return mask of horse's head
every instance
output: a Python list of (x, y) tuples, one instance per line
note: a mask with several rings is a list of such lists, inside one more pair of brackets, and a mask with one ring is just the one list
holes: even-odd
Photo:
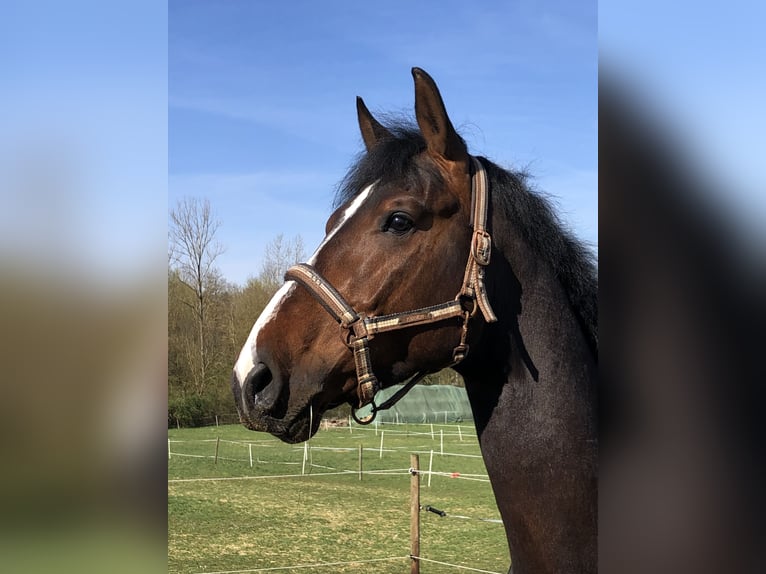
[[(418, 128), (386, 128), (372, 116), (360, 98), (357, 102), (358, 121), (367, 152), (344, 180), (338, 208), (327, 221), (326, 236), (306, 266), (309, 274), (301, 283), (293, 272), (265, 309), (254, 326), (234, 368), (232, 386), (241, 419), (248, 428), (267, 431), (289, 442), (305, 441), (316, 431), (325, 410), (349, 401), (354, 407), (367, 400), (360, 398), (359, 358), (350, 349), (352, 342), (363, 339), (367, 361), (383, 387), (403, 381), (419, 372), (432, 372), (453, 364), (456, 346), (466, 342), (464, 329), (471, 311), (476, 312), (476, 299), (465, 302), (466, 291), (483, 288), (467, 276), (481, 271), (471, 265), (472, 240), (477, 241), (471, 226), (472, 174), (477, 167), (449, 119), (435, 83), (424, 71), (414, 68), (415, 109)], [(388, 330), (388, 322), (364, 323), (366, 319), (401, 313), (393, 322), (407, 323), (407, 328)], [(429, 307), (447, 302), (440, 315), (422, 320)], [(324, 287), (341, 299), (337, 306), (322, 297)], [(344, 318), (344, 307), (353, 316)]]

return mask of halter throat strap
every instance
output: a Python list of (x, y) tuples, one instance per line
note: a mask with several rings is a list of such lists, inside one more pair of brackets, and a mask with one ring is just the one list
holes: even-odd
[(489, 302), (484, 280), (485, 269), (491, 258), (491, 237), (487, 230), (487, 220), (489, 201), (489, 189), (486, 173), (482, 165), (475, 157), (471, 157), (473, 171), (471, 180), (472, 190), (471, 224), (473, 228), (470, 251), (461, 288), (454, 300), (419, 309), (378, 316), (367, 316), (356, 312), (340, 293), (312, 265), (301, 263), (287, 269), (285, 280), (293, 280), (304, 287), (339, 324), (344, 334), (344, 341), (351, 349), (355, 358), (359, 407), (372, 403), (372, 415), (361, 420), (352, 412), (356, 421), (361, 424), (368, 424), (374, 420), (376, 412), (391, 407), (413, 386), (428, 373), (419, 372), (398, 392), (379, 407), (375, 406), (374, 397), (381, 386), (372, 369), (369, 347), (369, 342), (379, 333), (443, 321), (455, 317), (461, 318), (462, 324), (460, 341), (453, 351), (452, 367), (466, 358), (469, 348), (467, 342), (469, 320), (480, 310), (486, 322), (490, 323), (498, 321)]

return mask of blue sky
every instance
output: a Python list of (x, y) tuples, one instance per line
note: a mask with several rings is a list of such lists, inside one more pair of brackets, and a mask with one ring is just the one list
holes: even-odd
[(241, 284), (260, 270), (264, 246), (278, 234), (302, 236), (309, 254), (321, 240), (335, 187), (362, 146), (356, 122), (355, 96), (361, 95), (372, 111), (413, 113), (412, 65), (422, 67), (437, 80), (451, 118), (475, 154), (485, 155), (506, 167), (531, 169), (537, 187), (554, 196), (563, 217), (579, 237), (597, 246), (597, 17), (595, 2), (386, 2), (216, 2), (171, 0), (169, 5), (168, 68), (169, 207), (183, 196), (207, 197), (221, 222), (218, 238), (227, 249), (217, 262), (226, 279)]
[(0, 127), (0, 263), (6, 261), (50, 273), (57, 270), (80, 280), (121, 283), (133, 282), (158, 266), (160, 280), (164, 280), (166, 264), (167, 217), (167, 9), (155, 0), (104, 3), (96, 0), (77, 0), (65, 3), (49, 0), (9, 3), (0, 19)]
[(278, 233), (302, 234), (310, 251), (319, 241), (335, 185), (361, 146), (355, 119), (354, 96), (362, 95), (372, 110), (412, 111), (411, 65), (422, 66), (437, 79), (453, 119), (474, 151), (511, 167), (528, 166), (537, 177), (536, 186), (555, 196), (565, 218), (581, 237), (594, 244), (597, 236), (596, 101), (597, 52), (631, 84), (631, 90), (653, 106), (699, 156), (698, 163), (722, 178), (721, 201), (762, 238), (766, 228), (766, 172), (763, 168), (766, 88), (766, 53), (762, 30), (766, 4), (739, 0), (728, 4), (601, 1), (598, 13), (598, 45), (595, 2), (440, 2), (436, 13), (415, 2), (388, 2), (373, 9), (361, 2), (273, 3), (246, 1), (207, 2), (138, 0), (119, 2), (37, 0), (12, 4), (0, 20), (0, 53), (2, 124), (0, 131), (0, 257), (79, 271), (84, 266), (100, 279), (120, 281), (152, 261), (165, 276), (168, 207), (181, 195), (208, 196), (222, 221), (221, 239), (228, 249), (220, 263), (225, 275), (238, 283), (258, 272), (264, 245)]

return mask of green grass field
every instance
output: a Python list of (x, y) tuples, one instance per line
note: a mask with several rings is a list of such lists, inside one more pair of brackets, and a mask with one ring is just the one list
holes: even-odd
[[(167, 431), (172, 452), (168, 461), (168, 572), (185, 574), (244, 571), (322, 563), (361, 562), (320, 567), (276, 570), (280, 572), (409, 573), (410, 533), (410, 453), (419, 452), (421, 470), (428, 471), (430, 451), (434, 451), (432, 472), (430, 486), (427, 475), (421, 475), (421, 506), (430, 505), (448, 512), (447, 518), (421, 511), (421, 557), (494, 572), (506, 572), (509, 560), (502, 524), (478, 519), (500, 519), (471, 422), (460, 424), (461, 442), (457, 425), (433, 425), (433, 437), (429, 425), (380, 425), (376, 433), (375, 427), (337, 427), (320, 430), (310, 443), (310, 451), (302, 445), (287, 445), (268, 435), (251, 432), (238, 425)], [(420, 572), (431, 574), (465, 571), (424, 561)], [(363, 446), (363, 477), (359, 481), (359, 445)], [(366, 564), (362, 561), (397, 557), (401, 559)], [(213, 459), (218, 444), (218, 463)]]

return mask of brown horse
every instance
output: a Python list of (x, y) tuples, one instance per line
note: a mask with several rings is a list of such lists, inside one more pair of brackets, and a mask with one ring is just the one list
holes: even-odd
[(381, 388), (451, 366), (464, 377), (485, 462), (505, 528), (515, 573), (597, 572), (597, 278), (591, 254), (562, 229), (547, 202), (527, 188), (523, 175), (501, 169), (485, 158), (473, 158), (450, 122), (436, 84), (424, 71), (414, 68), (416, 127), (403, 123), (383, 127), (357, 98), (358, 119), (366, 152), (342, 181), (336, 203), (339, 207), (327, 222), (325, 239), (308, 262), (288, 270), (287, 280), (258, 319), (234, 368), (232, 387), (242, 422), (250, 429), (269, 432), (288, 442), (304, 441), (316, 432), (324, 411), (347, 401), (355, 408), (374, 403), (374, 393)]

